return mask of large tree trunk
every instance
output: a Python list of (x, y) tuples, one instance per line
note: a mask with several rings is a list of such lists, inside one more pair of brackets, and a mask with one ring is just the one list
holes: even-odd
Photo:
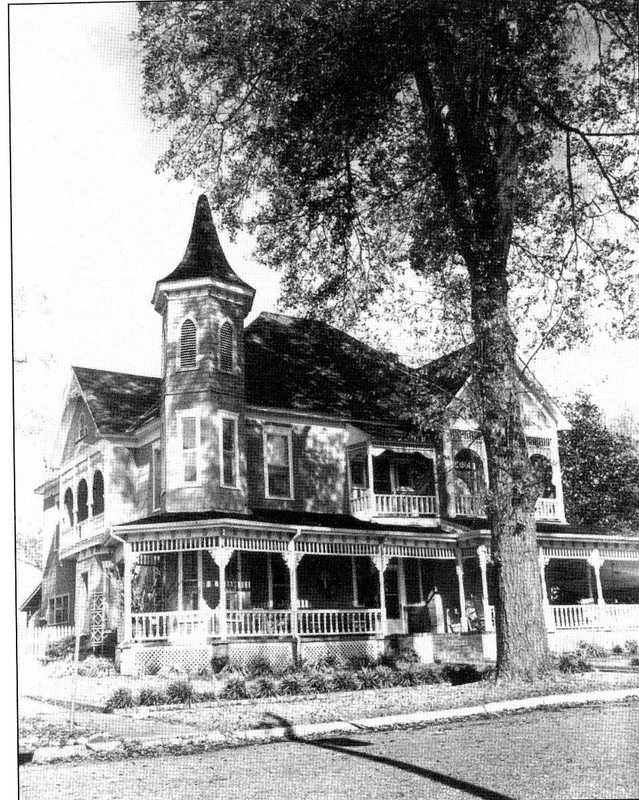
[(494, 283), (485, 282), (474, 291), (474, 326), (479, 355), (474, 394), (478, 422), (486, 445), (490, 489), (488, 501), (488, 518), (492, 533), (492, 552), (497, 575), (498, 595), (496, 611), (497, 671), (499, 676), (533, 678), (547, 672), (551, 665), (544, 614), (536, 532), (535, 509), (538, 487), (529, 461), (521, 411), (520, 395), (522, 387), (516, 364), (515, 339), (508, 323), (503, 289)]

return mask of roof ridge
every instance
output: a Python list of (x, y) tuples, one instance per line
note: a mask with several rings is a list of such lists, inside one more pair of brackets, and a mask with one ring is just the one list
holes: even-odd
[(161, 376), (149, 375), (139, 373), (121, 372), (123, 371), (109, 369), (109, 370), (92, 367), (85, 367), (74, 365), (70, 368), (75, 371), (80, 370), (110, 374), (131, 377), (135, 377), (156, 380), (162, 380)]

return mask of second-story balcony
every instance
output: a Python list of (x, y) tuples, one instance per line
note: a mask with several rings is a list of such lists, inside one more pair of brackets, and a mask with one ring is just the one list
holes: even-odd
[(353, 489), (351, 496), (351, 512), (354, 516), (367, 519), (373, 517), (421, 517), (436, 516), (438, 512), (436, 495), (422, 495), (411, 493), (378, 494), (368, 489)]
[(74, 526), (63, 528), (60, 532), (60, 538), (59, 549), (62, 554), (67, 551), (73, 549), (76, 545), (90, 541), (103, 534), (105, 526), (104, 513), (100, 513), (75, 524)]
[[(453, 504), (455, 515), (464, 517), (479, 518), (486, 517), (486, 500), (484, 495), (455, 495), (453, 498)], [(539, 498), (536, 503), (535, 516), (538, 521), (563, 521), (559, 501), (555, 498)]]

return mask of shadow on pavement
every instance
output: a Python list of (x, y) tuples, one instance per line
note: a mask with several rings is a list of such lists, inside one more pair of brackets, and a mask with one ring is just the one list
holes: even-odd
[(352, 747), (362, 747), (370, 744), (345, 737), (326, 738), (313, 740), (303, 739), (295, 735), (294, 728), (287, 719), (269, 712), (263, 715), (277, 723), (279, 727), (286, 728), (288, 740), (311, 746), (344, 754), (393, 767), (465, 792), (469, 795), (487, 800), (514, 800), (509, 796), (454, 777), (406, 762), (374, 754), (353, 750)]

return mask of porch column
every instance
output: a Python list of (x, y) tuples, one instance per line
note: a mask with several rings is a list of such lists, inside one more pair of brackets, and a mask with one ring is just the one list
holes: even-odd
[(381, 545), (378, 555), (370, 557), (378, 573), (380, 601), (380, 609), (381, 623), (380, 636), (383, 638), (387, 637), (388, 629), (385, 596), (385, 588), (384, 573), (388, 563), (388, 560)]
[(371, 441), (370, 440), (367, 444), (368, 477), (368, 487), (369, 509), (369, 518), (376, 515), (376, 502), (374, 488), (374, 466)]
[(404, 557), (398, 557), (398, 569), (397, 573), (398, 585), (398, 598), (400, 609), (400, 617), (402, 624), (402, 629), (405, 633), (407, 629), (406, 598), (405, 576), (404, 561)]
[(197, 550), (197, 570), (198, 592), (198, 610), (202, 611), (204, 605), (203, 586), (203, 567), (202, 550)]
[(220, 639), (223, 642), (227, 641), (228, 636), (227, 627), (227, 615), (226, 568), (234, 551), (229, 548), (220, 547), (209, 550), (211, 557), (218, 567), (219, 577), (219, 586), (218, 619)]
[(484, 619), (484, 632), (490, 632), (494, 630), (490, 609), (488, 588), (487, 581), (487, 569), (488, 557), (486, 545), (480, 545), (477, 549), (478, 560), (481, 574), (482, 596), (482, 600)]
[(123, 544), (124, 567), (123, 584), (123, 603), (124, 607), (123, 611), (124, 615), (123, 626), (123, 636), (124, 642), (130, 642), (132, 638), (132, 569), (133, 565), (132, 550), (132, 546), (128, 541)]
[(296, 641), (299, 640), (298, 613), (298, 592), (297, 577), (298, 555), (295, 549), (295, 541), (293, 538), (289, 543), (287, 552), (282, 554), (289, 572), (289, 584), (291, 624), (291, 634)]
[(273, 588), (273, 579), (272, 558), (272, 554), (270, 551), (267, 555), (267, 583), (268, 605), (269, 609), (274, 609)]
[(591, 552), (591, 554), (588, 560), (589, 565), (593, 567), (595, 573), (595, 577), (597, 593), (597, 605), (605, 605), (605, 601), (603, 597), (603, 592), (600, 573), (601, 567), (605, 561), (601, 556), (600, 551), (595, 547)]
[(555, 626), (554, 615), (550, 606), (550, 599), (548, 593), (545, 570), (549, 563), (550, 558), (545, 556), (543, 547), (539, 547), (539, 557), (538, 561), (539, 565), (542, 594), (542, 603), (546, 621), (546, 628), (549, 632), (555, 630)]
[(468, 632), (468, 622), (466, 614), (466, 599), (463, 579), (464, 575), (462, 553), (458, 547), (456, 553), (456, 569), (459, 591), (460, 613), (460, 624), (461, 632), (465, 633)]
[(355, 556), (351, 556), (351, 573), (352, 587), (353, 603), (353, 607), (359, 607), (359, 602), (357, 580), (356, 560)]
[(183, 551), (179, 550), (177, 556), (177, 579), (178, 587), (177, 610), (182, 613), (183, 609)]

